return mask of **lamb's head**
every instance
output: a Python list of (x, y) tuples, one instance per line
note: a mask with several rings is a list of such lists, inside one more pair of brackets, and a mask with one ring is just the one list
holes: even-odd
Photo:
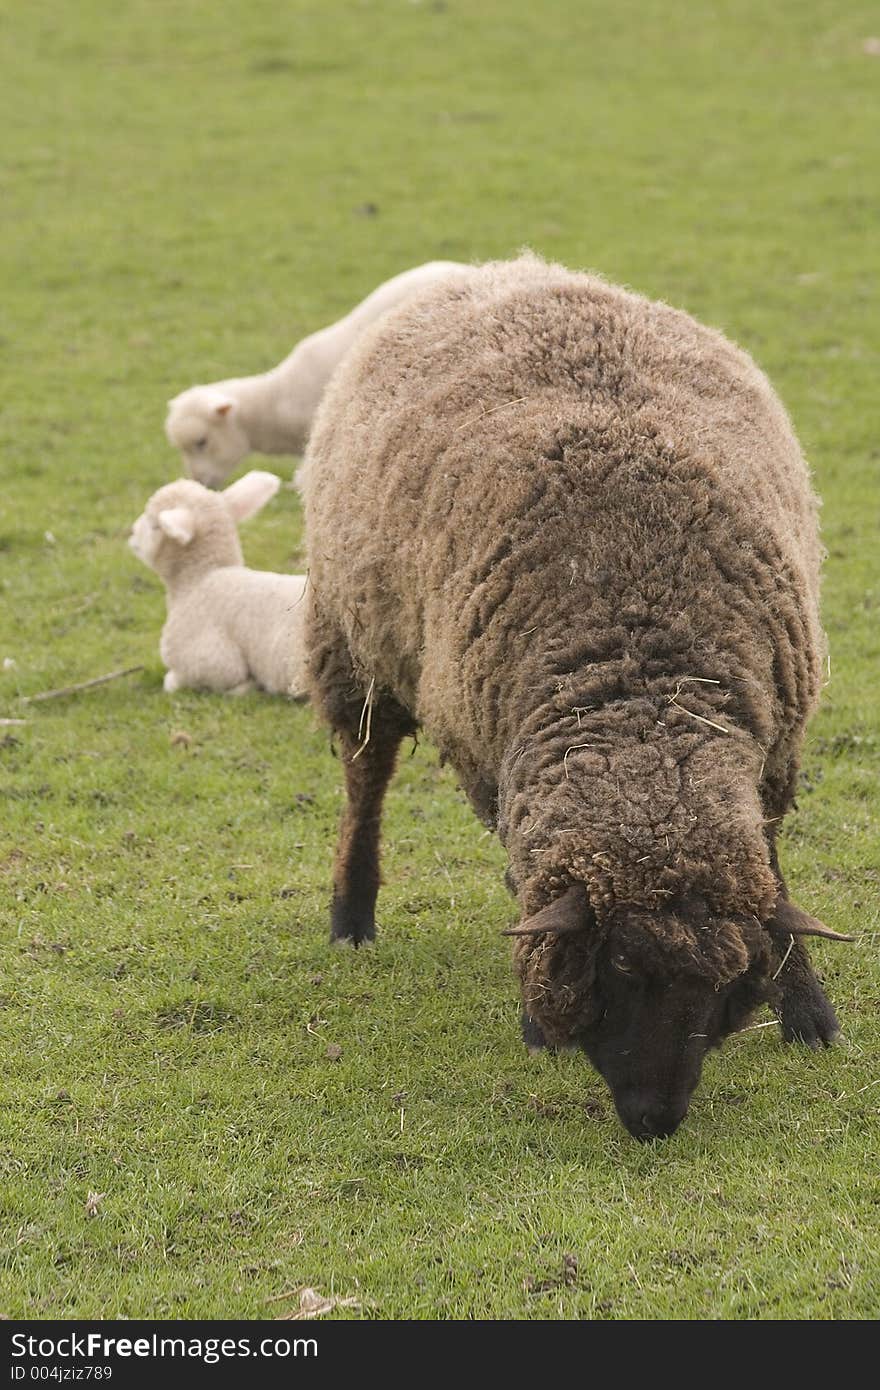
[(165, 429), (170, 443), (181, 451), (187, 473), (194, 479), (210, 488), (217, 488), (250, 452), (250, 442), (240, 420), (236, 401), (222, 389), (211, 386), (196, 386), (181, 393), (169, 401)]
[[(509, 933), (517, 937), (516, 958), (522, 982), (524, 1011), (551, 1045), (582, 1048), (609, 1086), (621, 1121), (636, 1139), (671, 1136), (686, 1114), (707, 1052), (742, 1027), (758, 1004), (776, 998), (773, 974), (777, 960), (769, 927), (750, 915), (718, 915), (694, 894), (655, 912), (621, 906), (600, 919), (593, 911), (584, 885), (575, 883), (553, 902)], [(779, 902), (774, 923), (793, 935), (836, 935), (791, 904)]]
[(134, 554), (166, 581), (173, 580), (188, 569), (241, 564), (243, 559), (235, 525), (256, 513), (278, 491), (281, 479), (270, 473), (254, 470), (220, 493), (211, 492), (199, 483), (189, 479), (180, 479), (161, 488), (150, 498), (144, 511), (134, 524), (129, 537), (129, 545)]

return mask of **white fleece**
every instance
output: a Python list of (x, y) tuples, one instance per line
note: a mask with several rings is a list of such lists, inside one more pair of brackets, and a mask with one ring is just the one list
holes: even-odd
[(160, 655), (167, 668), (163, 687), (170, 692), (185, 686), (237, 694), (256, 686), (272, 693), (303, 697), (306, 691), (303, 649), (303, 628), (307, 577), (251, 570), (244, 565), (235, 523), (255, 514), (277, 491), (281, 480), (269, 473), (252, 471), (218, 495), (192, 480), (180, 479), (155, 493), (132, 528), (129, 544), (134, 554), (165, 580), (168, 616), (160, 640)]
[(403, 272), (378, 287), (342, 319), (302, 340), (282, 362), (266, 373), (190, 387), (169, 401), (165, 429), (170, 443), (181, 451), (187, 474), (210, 487), (218, 487), (253, 449), (265, 454), (299, 454), (303, 451), (318, 404), (336, 367), (367, 326), (436, 282), (471, 274), (474, 268), (456, 262), (434, 261)]

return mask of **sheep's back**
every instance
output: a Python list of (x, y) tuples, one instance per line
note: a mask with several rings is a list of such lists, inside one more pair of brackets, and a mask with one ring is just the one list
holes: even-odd
[[(768, 688), (778, 681), (778, 645), (800, 648), (785, 715), (769, 690), (763, 721), (802, 722), (816, 698), (821, 640), (817, 611), (820, 548), (807, 469), (785, 411), (752, 359), (719, 334), (669, 307), (529, 256), (483, 267), (465, 281), (439, 286), (393, 313), (365, 336), (335, 376), (314, 426), (308, 457), (307, 528), (313, 601), (345, 636), (357, 666), (395, 693), (443, 743), (505, 736), (505, 706), (521, 704), (535, 670), (601, 662), (604, 652), (652, 652), (662, 666), (664, 640), (702, 658), (708, 673), (712, 651)], [(770, 636), (752, 653), (753, 635), (764, 624)]]

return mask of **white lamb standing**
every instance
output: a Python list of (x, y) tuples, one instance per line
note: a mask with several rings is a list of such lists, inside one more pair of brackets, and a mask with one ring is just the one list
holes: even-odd
[(281, 363), (266, 373), (190, 387), (169, 401), (165, 429), (170, 443), (181, 450), (187, 474), (214, 489), (254, 450), (270, 455), (302, 453), (317, 407), (333, 371), (365, 328), (398, 304), (435, 283), (473, 273), (473, 267), (454, 262), (436, 261), (408, 270), (383, 283), (341, 320), (303, 339)]
[(253, 470), (219, 494), (190, 479), (180, 479), (157, 490), (132, 528), (128, 544), (135, 555), (162, 578), (166, 586), (168, 616), (160, 640), (160, 655), (167, 668), (163, 686), (167, 693), (185, 687), (240, 694), (255, 687), (274, 693), (303, 698), (306, 692), (302, 636), (307, 576), (256, 571), (245, 567), (236, 525), (254, 514), (278, 491), (281, 479), (270, 473)]

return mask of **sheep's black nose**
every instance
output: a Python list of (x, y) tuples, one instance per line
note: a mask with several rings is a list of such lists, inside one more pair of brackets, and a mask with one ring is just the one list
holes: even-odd
[(670, 1137), (676, 1130), (687, 1113), (687, 1103), (645, 1103), (643, 1097), (640, 1102), (628, 1104), (620, 1107), (621, 1118), (628, 1131), (639, 1141)]
[(639, 1130), (636, 1136), (641, 1140), (670, 1137), (680, 1122), (680, 1117), (673, 1117), (657, 1116), (647, 1113), (640, 1117)]

